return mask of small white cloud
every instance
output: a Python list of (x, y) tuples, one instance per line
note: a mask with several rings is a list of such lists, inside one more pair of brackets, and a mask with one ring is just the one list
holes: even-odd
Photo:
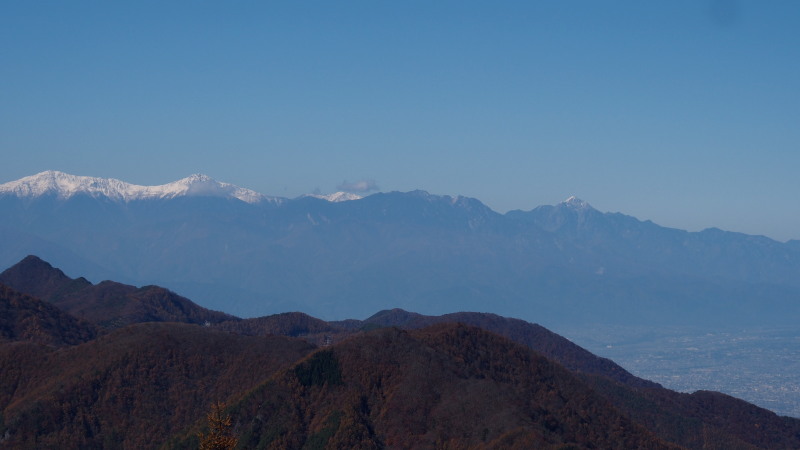
[(338, 191), (364, 193), (378, 190), (380, 189), (374, 180), (368, 179), (352, 182), (345, 181), (336, 187)]

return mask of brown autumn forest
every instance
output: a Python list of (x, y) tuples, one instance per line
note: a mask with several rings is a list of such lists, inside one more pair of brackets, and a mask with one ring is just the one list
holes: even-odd
[(491, 314), (461, 313), (432, 317), (399, 310), (383, 311), (366, 320), (326, 322), (299, 312), (245, 320), (207, 309), (156, 285), (140, 288), (108, 281), (94, 285), (83, 279), (72, 279), (33, 255), (0, 274), (0, 448), (199, 448), (199, 433), (206, 433), (206, 415), (213, 403), (224, 401), (239, 448), (448, 448), (800, 448), (800, 420), (781, 416), (726, 395), (713, 392), (677, 393), (634, 376), (611, 361), (596, 356), (540, 326)]

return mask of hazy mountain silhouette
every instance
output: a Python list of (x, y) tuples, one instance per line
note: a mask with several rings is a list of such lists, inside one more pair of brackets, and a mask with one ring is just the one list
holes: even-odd
[[(436, 315), (458, 310), (476, 310), (516, 316), (546, 324), (613, 323), (724, 325), (789, 324), (800, 312), (800, 248), (795, 241), (781, 243), (767, 238), (711, 229), (696, 233), (667, 228), (618, 213), (603, 213), (574, 197), (557, 205), (498, 214), (475, 199), (432, 195), (423, 191), (380, 193), (356, 200), (337, 202), (311, 197), (248, 202), (229, 195), (239, 189), (228, 185), (205, 196), (203, 189), (157, 198), (133, 197), (126, 191), (111, 198), (97, 193), (102, 180), (94, 182), (95, 190), (82, 193), (71, 184), (69, 197), (40, 186), (41, 195), (22, 195), (10, 188), (0, 193), (0, 211), (5, 219), (0, 234), (0, 264), (10, 265), (35, 250), (70, 273), (79, 273), (91, 280), (113, 279), (135, 285), (159, 284), (188, 296), (209, 308), (249, 317), (294, 310), (329, 319), (366, 316), (374, 311), (394, 307)], [(190, 185), (187, 178), (174, 186)]]

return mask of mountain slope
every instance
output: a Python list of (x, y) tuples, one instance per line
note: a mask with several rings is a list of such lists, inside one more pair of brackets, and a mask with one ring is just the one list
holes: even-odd
[(230, 409), (241, 431), (240, 444), (245, 447), (280, 448), (322, 447), (337, 448), (473, 448), (527, 448), (573, 444), (581, 447), (620, 448), (672, 448), (645, 429), (627, 419), (563, 368), (532, 352), (503, 338), (474, 328), (451, 324), (410, 332), (389, 328), (367, 333), (315, 353), (253, 391)]
[[(421, 329), (436, 324), (462, 323), (493, 332), (535, 351), (564, 366), (604, 398), (611, 401), (620, 411), (637, 423), (656, 433), (661, 439), (690, 448), (701, 448), (713, 444), (721, 448), (792, 448), (800, 442), (800, 420), (780, 417), (772, 412), (720, 393), (700, 391), (693, 394), (683, 394), (666, 389), (655, 383), (634, 376), (612, 361), (596, 356), (566, 339), (538, 325), (485, 313), (456, 313), (439, 316), (427, 316), (398, 309), (382, 311), (363, 321), (353, 320), (329, 323), (332, 329), (302, 326), (309, 321), (301, 316), (281, 315), (280, 320), (288, 321), (284, 328), (303, 330), (303, 338), (318, 343), (322, 342), (320, 334), (332, 337), (335, 342), (343, 341), (366, 330), (389, 327), (400, 327), (408, 330)], [(271, 321), (279, 320), (276, 315)]]
[(228, 321), (211, 325), (215, 328), (244, 335), (281, 335), (301, 338), (316, 345), (327, 345), (342, 341), (360, 333), (382, 327), (396, 327), (407, 330), (418, 329), (441, 323), (459, 323), (476, 327), (495, 333), (527, 347), (562, 365), (574, 373), (596, 375), (609, 378), (633, 387), (660, 387), (656, 383), (636, 377), (612, 361), (595, 355), (561, 336), (537, 324), (487, 313), (462, 312), (435, 316), (428, 316), (399, 309), (380, 311), (365, 320), (324, 321), (299, 312), (277, 314), (258, 318)]
[(14, 290), (0, 283), (0, 342), (7, 341), (25, 341), (52, 346), (76, 345), (93, 339), (96, 335), (96, 329), (91, 325), (75, 318), (61, 311), (52, 305)]
[(249, 337), (220, 332), (194, 325), (167, 323), (148, 323), (125, 327), (88, 343), (55, 351), (49, 350), (34, 361), (25, 355), (43, 353), (40, 349), (8, 344), (0, 346), (4, 370), (0, 371), (0, 404), (3, 408), (0, 418), (0, 446), (11, 448), (156, 448), (166, 437), (202, 418), (213, 401), (226, 401), (231, 397), (247, 391), (274, 372), (307, 354), (313, 348), (303, 341), (280, 337)]
[(401, 448), (447, 446), (454, 448), (557, 448), (564, 445), (588, 448), (796, 448), (800, 443), (800, 420), (777, 417), (767, 411), (718, 393), (679, 394), (658, 388), (633, 388), (604, 377), (577, 375), (533, 351), (496, 334), (460, 324), (440, 324), (411, 332), (388, 327), (355, 336), (318, 351), (298, 338), (244, 336), (193, 325), (169, 323), (150, 323), (126, 326), (90, 342), (57, 350), (25, 341), (0, 344), (0, 406), (0, 443), (11, 448), (156, 448), (166, 442), (171, 448), (196, 448), (196, 436), (211, 401), (227, 401), (243, 448), (292, 448), (332, 446), (336, 448)]
[(661, 448), (678, 445), (693, 448), (796, 448), (800, 443), (800, 420), (779, 417), (768, 411), (718, 393), (677, 394), (662, 388), (633, 388), (604, 377), (574, 375), (533, 351), (492, 333), (460, 324), (442, 324), (407, 332), (388, 327), (363, 334), (317, 352), (248, 394), (229, 410), (237, 422), (244, 446), (275, 448), (315, 446), (378, 448), (382, 446), (404, 448), (447, 446), (455, 448), (538, 448), (572, 444), (580, 448)]
[[(781, 417), (740, 400), (714, 392), (680, 394), (635, 377), (611, 361), (596, 356), (536, 324), (485, 313), (456, 313), (433, 317), (397, 309), (382, 311), (363, 321), (326, 322), (298, 312), (245, 320), (231, 318), (206, 326), (172, 323), (151, 323), (122, 326), (94, 339), (94, 329), (50, 304), (0, 286), (0, 443), (14, 447), (50, 447), (85, 448), (122, 446), (153, 449), (165, 440), (173, 447), (196, 446), (196, 432), (211, 401), (229, 402), (243, 445), (299, 448), (305, 446), (437, 446), (500, 448), (524, 448), (560, 445), (663, 448), (678, 445), (690, 448), (794, 448), (800, 445), (800, 420)], [(64, 289), (77, 282), (40, 259), (31, 256), (3, 275), (40, 288), (39, 294), (64, 293), (60, 300), (81, 298), (78, 294), (100, 287), (111, 291), (137, 289), (107, 281), (96, 286), (81, 281), (77, 290)], [(148, 433), (154, 430), (160, 438), (156, 443)], [(194, 320), (185, 313), (176, 320)], [(326, 346), (312, 354), (315, 344)]]
[(360, 328), (371, 325), (396, 326), (408, 329), (417, 329), (440, 323), (460, 323), (477, 327), (497, 334), (530, 348), (559, 363), (573, 372), (600, 375), (634, 387), (658, 387), (658, 384), (634, 376), (611, 360), (600, 358), (563, 337), (539, 325), (526, 322), (518, 319), (502, 317), (494, 314), (467, 312), (452, 313), (439, 316), (427, 316), (396, 309), (379, 312), (359, 324)]
[(109, 281), (94, 285), (83, 278), (73, 279), (32, 254), (0, 274), (0, 283), (4, 283), (22, 292), (44, 299), (71, 314), (106, 328), (115, 328), (134, 323), (156, 321), (174, 321), (201, 324), (206, 322), (215, 323), (227, 320), (233, 320), (232, 316), (200, 307), (187, 299), (158, 286), (148, 286), (140, 288)]
[(677, 392), (661, 388), (632, 391), (604, 377), (583, 376), (598, 394), (609, 400), (621, 411), (665, 440), (676, 443), (688, 448), (798, 448), (800, 444), (800, 419), (779, 416), (772, 412), (719, 392), (699, 391), (690, 394)]
[(18, 290), (39, 298), (55, 303), (63, 297), (91, 286), (90, 282), (84, 278), (72, 279), (58, 269), (34, 255), (29, 255), (19, 262), (0, 273), (0, 283), (4, 283)]

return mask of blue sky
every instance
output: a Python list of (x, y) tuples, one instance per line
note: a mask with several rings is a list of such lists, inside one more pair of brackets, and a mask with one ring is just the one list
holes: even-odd
[(546, 2), (374, 1), (346, 2), (106, 2), (47, 2), (3, 1), (0, 8), (0, 183), (52, 168), (75, 174), (117, 178), (139, 184), (162, 184), (198, 172), (267, 194), (291, 197), (314, 191), (331, 192), (344, 183), (372, 180), (383, 191), (422, 189), (438, 194), (474, 196), (500, 212), (556, 203), (575, 194), (602, 211), (618, 211), (667, 226), (695, 230), (712, 226), (785, 240), (800, 238), (800, 1), (550, 1)]

